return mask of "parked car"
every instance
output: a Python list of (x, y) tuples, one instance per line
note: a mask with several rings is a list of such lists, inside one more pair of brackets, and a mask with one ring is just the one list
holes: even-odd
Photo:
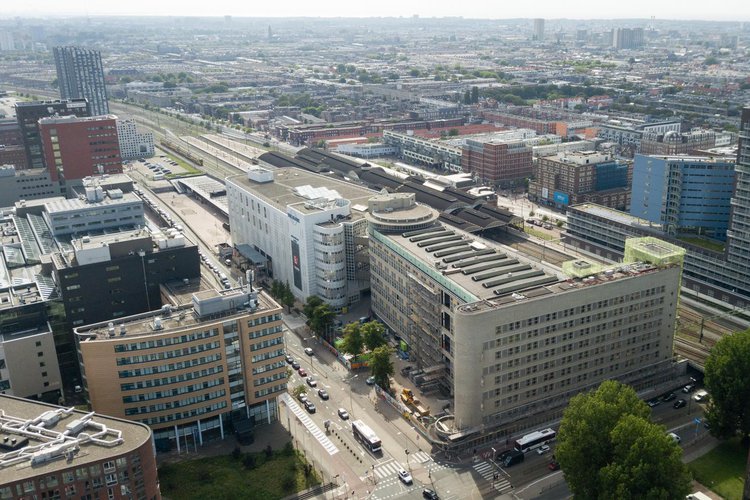
[(413, 481), (411, 474), (407, 471), (403, 469), (399, 469), (398, 473), (399, 479), (405, 484), (410, 485), (414, 482)]
[(306, 393), (302, 393), (298, 395), (298, 400), (303, 404), (308, 401), (308, 399)]
[(549, 470), (554, 471), (561, 469), (559, 463), (555, 460), (553, 460), (547, 466)]
[(311, 401), (307, 400), (304, 404), (306, 410), (311, 414), (316, 413), (316, 409), (315, 405)]
[(327, 400), (329, 399), (329, 395), (325, 389), (319, 389), (318, 392), (319, 397), (323, 400)]
[(662, 397), (662, 401), (667, 402), (674, 400), (676, 397), (675, 393), (674, 392), (670, 392)]
[(313, 356), (314, 352), (313, 349), (308, 347), (304, 349), (305, 354), (309, 356)]
[(300, 369), (300, 364), (298, 362), (294, 361), (291, 362), (293, 369), (298, 370)]
[(674, 403), (673, 408), (675, 409), (679, 409), (684, 407), (688, 404), (687, 403), (685, 399), (679, 399)]
[(375, 383), (375, 377), (373, 376), (371, 376), (366, 379), (366, 384), (369, 385), (374, 385)]
[(337, 412), (339, 417), (343, 420), (347, 420), (349, 419), (349, 415), (347, 410), (343, 408), (339, 408)]
[(546, 444), (544, 444), (537, 449), (537, 453), (538, 455), (542, 455), (550, 451), (550, 446)]
[(409, 374), (412, 370), (414, 368), (411, 366), (406, 366), (401, 369), (401, 374), (405, 376)]
[(298, 371), (299, 376), (305, 378), (303, 377), (307, 377), (308, 374), (307, 373), (303, 368), (300, 368)]
[(682, 441), (681, 440), (680, 436), (672, 432), (669, 432), (667, 435), (671, 438), (678, 444)]
[(695, 389), (695, 384), (689, 384), (685, 386), (684, 386), (682, 390), (683, 393), (690, 393), (694, 391)]
[(650, 407), (654, 407), (660, 404), (660, 400), (658, 398), (654, 398), (648, 401), (647, 402), (648, 406)]
[(693, 399), (697, 402), (702, 402), (708, 398), (708, 392), (704, 390), (700, 390), (696, 392), (696, 393), (693, 397)]
[(311, 377), (308, 377), (306, 381), (307, 385), (308, 385), (311, 387), (316, 387), (317, 385), (317, 381)]
[(428, 488), (425, 488), (422, 493), (423, 497), (424, 498), (428, 500), (439, 500), (439, 498), (436, 492), (435, 491)]

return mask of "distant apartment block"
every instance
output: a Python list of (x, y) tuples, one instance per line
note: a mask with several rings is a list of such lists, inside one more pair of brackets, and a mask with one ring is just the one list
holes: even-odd
[(710, 130), (694, 129), (689, 132), (681, 133), (674, 131), (669, 131), (665, 133), (646, 133), (641, 137), (640, 153), (646, 155), (663, 155), (668, 156), (684, 154), (696, 154), (698, 151), (712, 148), (718, 145), (716, 139), (716, 133)]
[(80, 180), (86, 177), (103, 174), (122, 173), (122, 163), (116, 124), (117, 118), (114, 114), (81, 118), (73, 116), (40, 119), (39, 126), (45, 163), (53, 181), (61, 181), (62, 188), (67, 183)]
[(397, 149), (397, 154), (405, 159), (415, 162), (419, 164), (455, 172), (461, 172), (461, 158), (462, 152), (460, 148), (448, 145), (440, 141), (424, 139), (409, 133), (405, 133), (389, 130), (385, 130), (383, 134), (384, 143)]
[(529, 184), (529, 199), (541, 204), (564, 210), (567, 206), (585, 201), (595, 201), (603, 205), (624, 209), (630, 206), (630, 181), (632, 174), (632, 163), (615, 160), (610, 155), (589, 151), (583, 152), (561, 153), (557, 155), (538, 158), (534, 168), (534, 177)]
[(538, 41), (544, 41), (544, 36), (545, 20), (542, 18), (537, 18), (533, 20), (533, 40)]
[(117, 133), (119, 144), (121, 158), (124, 160), (152, 157), (154, 154), (154, 137), (152, 132), (148, 131), (139, 131), (134, 119), (118, 119), (116, 121)]
[(287, 367), (284, 357), (282, 308), (266, 294), (248, 285), (230, 290), (203, 290), (193, 284), (179, 281), (174, 286), (168, 285), (162, 288), (175, 304), (154, 311), (76, 328), (75, 332), (84, 381), (91, 405), (97, 411), (139, 422), (151, 426), (159, 449), (200, 446), (206, 441), (225, 437), (234, 419), (240, 417), (255, 424), (268, 423), (278, 418), (277, 397), (287, 389)]
[(679, 120), (675, 121), (649, 122), (639, 122), (623, 120), (611, 120), (599, 125), (598, 137), (607, 142), (611, 142), (621, 146), (630, 148), (633, 153), (640, 152), (642, 138), (644, 134), (666, 134), (671, 131), (678, 133), (680, 132), (681, 124)]
[(88, 99), (92, 116), (109, 114), (109, 109), (103, 70), (101, 59), (101, 55), (99, 51), (77, 47), (57, 47), (53, 48), (61, 99)]
[(702, 157), (641, 155), (637, 154), (634, 161), (631, 204), (630, 213), (635, 216), (658, 224), (662, 230), (674, 236), (693, 234), (721, 240), (725, 240), (730, 218), (731, 202), (735, 180), (735, 161)]
[(612, 46), (616, 49), (637, 49), (643, 46), (644, 40), (644, 32), (643, 28), (614, 28), (612, 31)]
[(41, 168), (45, 167), (39, 124), (39, 120), (44, 118), (74, 115), (80, 117), (86, 117), (91, 116), (88, 102), (84, 99), (67, 100), (22, 102), (17, 102), (15, 106), (16, 117), (21, 133), (27, 157), (27, 168)]
[(463, 172), (470, 173), (483, 182), (504, 187), (508, 187), (521, 185), (527, 179), (531, 177), (533, 172), (532, 149), (522, 141), (503, 141), (467, 139), (462, 150), (462, 158), (461, 163)]

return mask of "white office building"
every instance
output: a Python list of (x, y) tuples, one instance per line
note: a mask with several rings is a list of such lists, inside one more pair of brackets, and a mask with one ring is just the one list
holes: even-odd
[(124, 160), (140, 158), (145, 158), (154, 156), (154, 137), (152, 132), (143, 131), (139, 131), (133, 118), (119, 119), (116, 122), (121, 158)]

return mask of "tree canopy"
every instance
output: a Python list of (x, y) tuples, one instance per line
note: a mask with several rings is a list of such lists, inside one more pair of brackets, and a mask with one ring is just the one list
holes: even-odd
[(394, 372), (394, 367), (391, 358), (391, 347), (384, 345), (373, 350), (370, 357), (369, 365), (373, 376), (377, 385), (388, 392), (391, 393), (390, 382), (390, 376), (392, 376)]
[(340, 346), (342, 351), (356, 357), (363, 352), (364, 342), (359, 322), (353, 322), (346, 325), (343, 330), (344, 335), (343, 340)]
[(750, 436), (750, 376), (750, 329), (722, 337), (713, 347), (706, 361), (704, 384), (711, 398), (707, 406), (706, 417), (710, 425), (711, 433), (718, 437), (727, 438), (739, 434), (747, 441)]
[(684, 498), (689, 487), (689, 478), (687, 470), (680, 460), (681, 450), (666, 434), (664, 428), (649, 421), (650, 410), (646, 404), (638, 398), (633, 389), (616, 381), (605, 381), (596, 390), (573, 397), (563, 415), (555, 453), (571, 490), (577, 498), (620, 498), (625, 499), (648, 498), (661, 499)]
[(368, 349), (372, 351), (381, 346), (386, 344), (386, 340), (384, 335), (385, 329), (381, 323), (377, 321), (371, 321), (364, 324), (359, 327), (362, 335), (364, 345)]

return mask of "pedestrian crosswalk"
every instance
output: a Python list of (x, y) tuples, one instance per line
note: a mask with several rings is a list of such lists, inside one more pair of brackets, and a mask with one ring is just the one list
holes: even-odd
[(287, 393), (283, 393), (280, 398), (287, 407), (296, 416), (297, 422), (301, 423), (324, 448), (330, 455), (338, 454), (338, 449), (318, 426), (312, 421), (307, 413), (299, 407), (299, 406)]
[(421, 451), (416, 451), (418, 452), (413, 452), (410, 456), (409, 460), (414, 462), (417, 463), (424, 463), (430, 460), (431, 456), (425, 452)]
[(495, 467), (495, 465), (487, 461), (483, 461), (474, 465), (473, 469), (486, 480), (493, 485), (496, 490), (501, 493), (512, 488), (512, 487), (506, 476)]
[(393, 461), (382, 465), (376, 466), (374, 471), (376, 476), (381, 479), (383, 479), (389, 476), (397, 474), (399, 470), (403, 468), (399, 463)]

